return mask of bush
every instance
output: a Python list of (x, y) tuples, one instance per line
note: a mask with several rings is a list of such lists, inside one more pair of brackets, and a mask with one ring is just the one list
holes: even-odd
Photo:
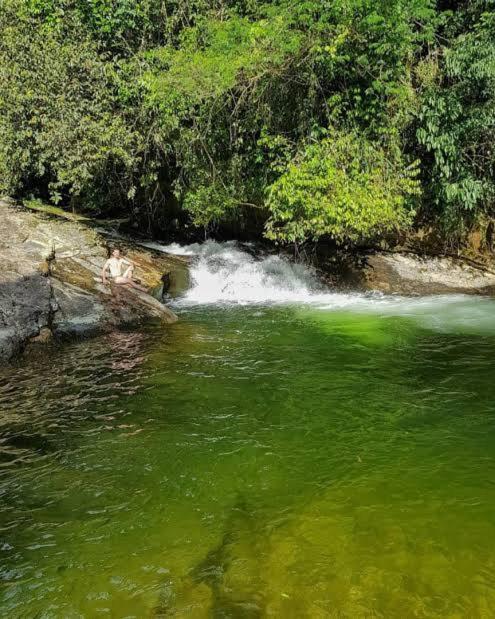
[(116, 78), (114, 68), (99, 51), (97, 45), (86, 36), (78, 21), (68, 17), (61, 28), (46, 24), (41, 24), (34, 18), (21, 12), (15, 2), (0, 14), (0, 185), (2, 191), (13, 194), (48, 194), (53, 202), (87, 199), (99, 189), (101, 193), (99, 203), (105, 203), (105, 194), (125, 194), (129, 189), (129, 172), (134, 165), (133, 152), (136, 138), (116, 109)]
[(328, 236), (337, 241), (359, 242), (410, 223), (414, 211), (407, 208), (407, 198), (419, 193), (416, 164), (406, 167), (399, 162), (393, 163), (388, 159), (385, 151), (355, 134), (333, 133), (318, 143), (309, 145), (292, 163), (287, 170), (269, 189), (267, 203), (271, 215), (267, 223), (267, 236), (272, 239), (287, 242), (299, 242)]
[(440, 219), (442, 225), (451, 236), (460, 236), (464, 227), (483, 215), (493, 216), (495, 196), (495, 69), (495, 14), (481, 13), (472, 29), (455, 37), (451, 45), (426, 61), (435, 67), (434, 79), (424, 79), (416, 136), (423, 153), (426, 203), (423, 211)]

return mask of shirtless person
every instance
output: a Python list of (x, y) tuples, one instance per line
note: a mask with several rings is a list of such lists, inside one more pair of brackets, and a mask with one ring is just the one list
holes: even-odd
[[(113, 249), (111, 256), (105, 263), (102, 270), (102, 280), (103, 284), (108, 284), (107, 273), (109, 269), (112, 280), (115, 284), (128, 286), (139, 290), (143, 292), (148, 292), (145, 288), (136, 283), (133, 278), (134, 264), (121, 256), (119, 249)], [(124, 265), (127, 265), (127, 269), (123, 272)]]

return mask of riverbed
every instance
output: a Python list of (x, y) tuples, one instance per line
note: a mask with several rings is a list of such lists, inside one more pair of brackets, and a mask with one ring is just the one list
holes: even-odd
[(166, 249), (193, 255), (192, 286), (172, 302), (181, 321), (165, 328), (156, 326), (65, 344), (46, 354), (24, 359), (0, 371), (0, 614), (11, 617), (494, 617), (495, 613), (495, 301), (465, 296), (404, 298), (330, 291), (320, 286), (310, 271), (272, 255), (260, 260), (245, 247), (212, 245)]

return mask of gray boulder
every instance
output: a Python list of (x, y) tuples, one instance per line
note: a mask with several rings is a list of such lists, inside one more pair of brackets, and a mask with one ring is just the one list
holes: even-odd
[[(152, 319), (168, 324), (177, 320), (177, 316), (154, 296), (132, 289), (115, 286), (104, 286), (98, 278), (107, 256), (108, 239), (100, 232), (82, 223), (32, 212), (0, 199), (0, 214), (2, 223), (0, 232), (0, 360), (7, 360), (20, 351), (31, 341), (45, 341), (52, 336), (69, 336), (106, 331), (125, 325), (137, 324)], [(136, 275), (159, 299), (163, 276), (168, 273), (182, 280), (187, 269), (187, 260), (142, 248), (129, 242), (119, 240), (119, 245), (136, 265)]]
[(411, 253), (378, 252), (367, 256), (363, 262), (359, 275), (363, 287), (369, 290), (377, 290), (388, 293), (411, 294), (420, 295), (451, 293), (484, 294), (493, 294), (495, 290), (495, 274), (483, 268), (470, 264), (464, 260), (441, 256), (423, 256)]

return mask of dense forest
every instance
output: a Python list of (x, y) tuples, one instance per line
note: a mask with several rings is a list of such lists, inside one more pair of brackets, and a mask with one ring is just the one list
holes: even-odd
[(325, 238), (344, 243), (360, 243), (409, 226), (433, 225), (447, 244), (458, 245), (473, 226), (489, 226), (495, 211), (495, 0), (273, 0), (1, 0), (0, 27), (0, 192), (22, 199), (35, 198), (98, 217), (126, 215), (148, 232), (190, 227), (213, 232), (223, 226), (282, 242), (299, 243)]

